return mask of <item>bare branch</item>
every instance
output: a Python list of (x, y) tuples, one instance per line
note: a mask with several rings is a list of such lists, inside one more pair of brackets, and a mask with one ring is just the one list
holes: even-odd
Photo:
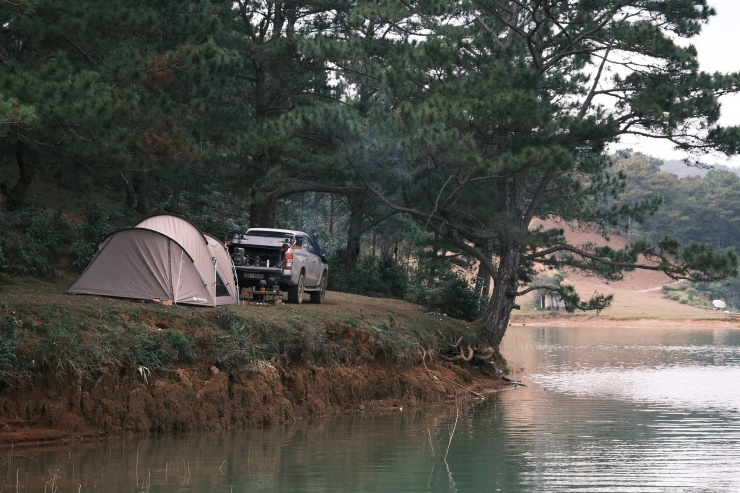
[(64, 39), (78, 51), (88, 62), (94, 66), (96, 66), (97, 65), (95, 61), (75, 42), (66, 36)]
[(578, 119), (583, 119), (587, 112), (595, 95), (597, 88), (601, 78), (602, 73), (608, 59), (611, 48), (612, 47), (608, 47), (603, 57), (602, 61), (596, 74), (594, 78), (594, 82), (590, 90), (588, 95), (584, 101), (578, 114)]

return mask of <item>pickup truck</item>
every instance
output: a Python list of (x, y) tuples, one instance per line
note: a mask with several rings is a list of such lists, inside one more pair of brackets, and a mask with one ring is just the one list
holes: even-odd
[(304, 292), (309, 292), (311, 303), (323, 303), (325, 296), (328, 278), (328, 266), (325, 250), (319, 248), (312, 238), (304, 232), (292, 230), (260, 228), (250, 228), (244, 233), (237, 233), (227, 246), (233, 261), (240, 289), (247, 287), (264, 287), (270, 290), (279, 289), (288, 293), (288, 303), (302, 303)]

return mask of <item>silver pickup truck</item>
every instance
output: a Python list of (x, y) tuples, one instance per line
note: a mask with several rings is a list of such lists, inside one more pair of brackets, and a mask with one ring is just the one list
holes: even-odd
[(288, 302), (293, 303), (302, 303), (304, 292), (309, 292), (311, 303), (322, 303), (325, 297), (328, 275), (328, 265), (325, 251), (319, 248), (309, 235), (301, 231), (261, 228), (250, 228), (244, 233), (236, 233), (231, 242), (227, 244), (236, 270), (240, 290), (246, 287), (264, 287), (271, 290), (277, 288), (288, 293)]

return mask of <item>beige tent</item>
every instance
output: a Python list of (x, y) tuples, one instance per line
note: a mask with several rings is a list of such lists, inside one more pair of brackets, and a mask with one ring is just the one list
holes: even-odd
[(233, 264), (224, 244), (212, 236), (203, 233), (186, 219), (171, 215), (157, 215), (144, 220), (134, 227), (115, 232), (104, 240), (92, 262), (67, 292), (75, 294), (88, 294), (129, 298), (170, 300), (175, 303), (212, 306), (238, 303), (238, 289)]

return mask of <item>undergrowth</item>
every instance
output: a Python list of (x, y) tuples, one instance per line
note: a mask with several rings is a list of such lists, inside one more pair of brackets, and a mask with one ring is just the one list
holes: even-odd
[(82, 212), (81, 225), (62, 214), (25, 209), (11, 211), (0, 207), (0, 272), (12, 275), (49, 277), (69, 268), (80, 273), (91, 261), (100, 242), (110, 233), (124, 225), (126, 217), (120, 210), (106, 209), (91, 205)]
[(388, 313), (388, 322), (374, 323), (345, 317), (341, 323), (352, 329), (354, 335), (351, 341), (338, 341), (327, 327), (314, 324), (301, 323), (299, 319), (284, 318), (283, 323), (269, 325), (246, 320), (227, 308), (219, 313), (217, 320), (221, 332), (211, 339), (211, 348), (215, 363), (220, 369), (232, 370), (253, 362), (269, 360), (292, 364), (355, 364), (374, 361), (387, 361), (400, 364), (411, 362), (418, 358), (420, 347), (430, 348), (436, 346), (437, 341), (434, 335), (406, 328), (400, 325), (392, 313)]
[(662, 290), (665, 298), (687, 305), (705, 309), (711, 309), (712, 305), (706, 294), (698, 290), (696, 286), (686, 281), (675, 284), (663, 286)]
[[(286, 307), (260, 309), (247, 312), (232, 308), (205, 309), (126, 302), (110, 302), (72, 296), (72, 302), (63, 297), (61, 303), (37, 302), (23, 305), (17, 310), (5, 303), (0, 306), (0, 379), (6, 381), (23, 375), (40, 374), (55, 378), (89, 378), (126, 369), (150, 372), (175, 368), (182, 365), (214, 366), (225, 371), (237, 371), (257, 362), (268, 361), (285, 365), (354, 365), (372, 363), (408, 364), (420, 361), (421, 349), (434, 350), (447, 342), (422, 322), (387, 311), (385, 319), (366, 317), (316, 317), (308, 311)], [(473, 340), (472, 332), (465, 334), (466, 340)]]
[(353, 272), (347, 272), (343, 251), (339, 251), (330, 257), (331, 272), (329, 286), (333, 290), (374, 297), (403, 299), (423, 306), (430, 311), (439, 312), (460, 320), (473, 321), (481, 316), (488, 301), (488, 296), (481, 296), (464, 276), (448, 267), (439, 274), (430, 277), (427, 271), (421, 268), (413, 269), (409, 272), (390, 256), (361, 255)]
[(15, 317), (15, 315), (9, 308), (7, 304), (3, 303), (0, 306), (0, 375), (7, 373), (23, 373), (27, 372), (30, 366), (28, 362), (23, 360), (20, 356), (21, 333), (22, 325)]

